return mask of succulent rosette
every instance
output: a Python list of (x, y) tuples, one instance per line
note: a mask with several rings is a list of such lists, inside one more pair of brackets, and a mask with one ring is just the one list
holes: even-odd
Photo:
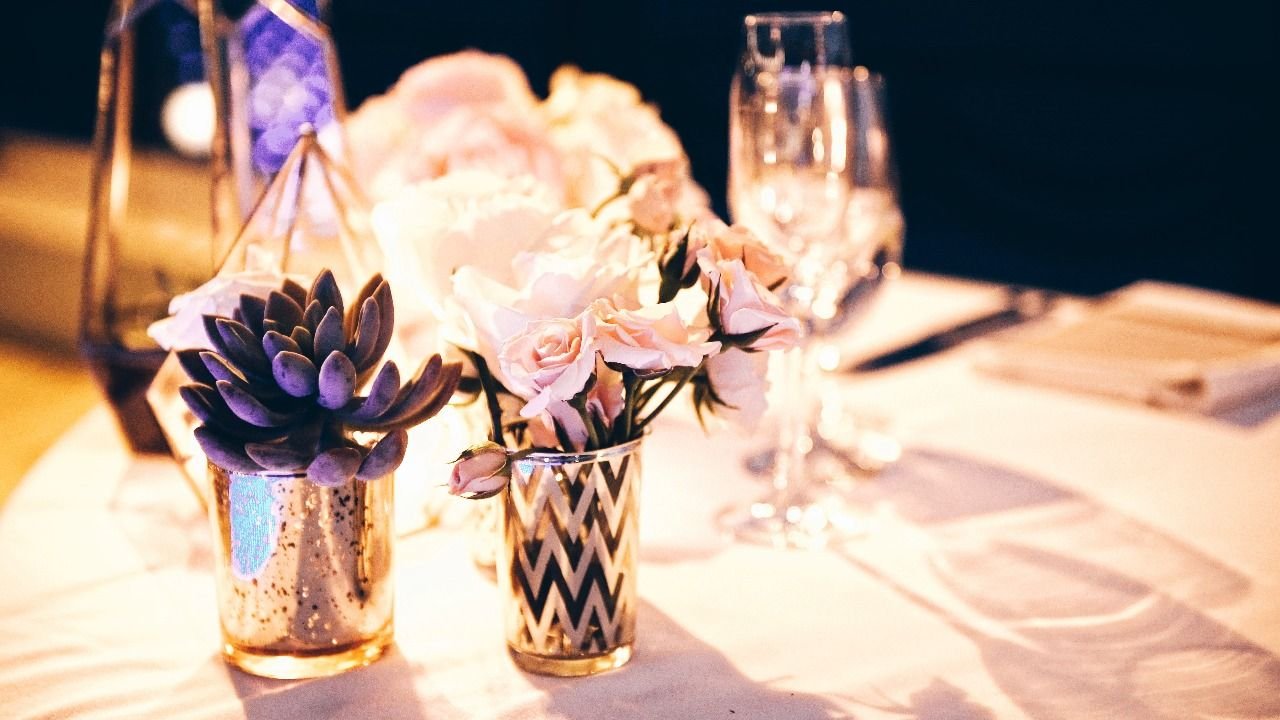
[[(211, 350), (192, 349), (178, 352), (178, 358), (193, 383), (181, 388), (183, 400), (202, 424), (194, 433), (209, 460), (231, 471), (249, 473), (306, 471), (308, 479), (322, 486), (338, 486), (354, 478), (367, 481), (386, 476), (398, 467), (407, 451), (407, 429), (434, 416), (449, 400), (458, 385), (461, 367), (433, 354), (403, 386), (399, 369), (392, 360), (379, 365), (391, 342), (395, 311), (390, 285), (379, 274), (371, 278), (348, 308), (331, 271), (324, 270), (308, 289), (289, 279), (265, 298), (243, 293), (231, 317), (204, 315), (203, 319)], [(372, 442), (357, 442), (356, 435), (366, 435)], [(367, 386), (367, 395), (356, 394)]]

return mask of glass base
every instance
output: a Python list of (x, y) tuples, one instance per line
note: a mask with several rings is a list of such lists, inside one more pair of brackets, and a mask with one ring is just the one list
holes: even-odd
[(354, 646), (338, 649), (326, 649), (312, 653), (287, 653), (265, 652), (235, 646), (229, 642), (224, 642), (223, 649), (224, 659), (230, 664), (250, 674), (277, 679), (303, 679), (336, 675), (352, 669), (369, 665), (381, 657), (392, 642), (393, 632), (390, 625), (373, 637)]
[(593, 675), (618, 668), (627, 663), (633, 657), (632, 645), (628, 643), (620, 646), (604, 654), (573, 658), (549, 657), (525, 653), (509, 646), (508, 651), (513, 661), (520, 669), (537, 674), (564, 677), (576, 677)]
[(770, 499), (755, 502), (745, 509), (737, 507), (725, 509), (717, 518), (719, 527), (738, 541), (781, 548), (802, 549), (822, 549), (834, 543), (865, 536), (870, 530), (870, 519), (835, 496), (818, 500), (792, 501), (782, 504)]

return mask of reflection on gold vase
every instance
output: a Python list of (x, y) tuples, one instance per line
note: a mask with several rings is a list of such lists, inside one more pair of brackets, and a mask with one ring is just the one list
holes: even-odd
[(515, 461), (510, 485), (503, 491), (501, 523), (503, 537), (498, 564), (498, 577), (504, 604), (505, 626), (509, 653), (518, 667), (531, 672), (561, 676), (591, 675), (618, 667), (630, 660), (634, 641), (637, 604), (636, 581), (641, 440), (582, 454), (536, 453)]
[(210, 513), (214, 531), (215, 571), (224, 656), (230, 663), (250, 673), (275, 678), (300, 678), (330, 675), (371, 663), (381, 656), (393, 639), (392, 545), (394, 541), (393, 482), (390, 476), (367, 482), (354, 479), (338, 487), (322, 487), (306, 479), (305, 473), (239, 473), (208, 465), (214, 500)]

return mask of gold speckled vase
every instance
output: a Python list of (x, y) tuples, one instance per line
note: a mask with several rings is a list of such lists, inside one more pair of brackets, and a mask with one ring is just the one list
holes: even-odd
[(518, 667), (531, 672), (561, 676), (591, 675), (618, 667), (631, 659), (636, 624), (640, 440), (596, 451), (572, 454), (536, 453), (515, 461), (510, 485), (502, 492), (502, 537), (497, 570), (504, 606), (506, 637), (510, 655)]
[(304, 678), (330, 675), (371, 663), (390, 645), (393, 634), (392, 552), (394, 537), (393, 477), (366, 482), (354, 479), (338, 487), (322, 487), (307, 480), (304, 473), (242, 473), (229, 471), (210, 463), (209, 469), (214, 499), (210, 512), (213, 524), (215, 574), (225, 659), (251, 674), (277, 678)]

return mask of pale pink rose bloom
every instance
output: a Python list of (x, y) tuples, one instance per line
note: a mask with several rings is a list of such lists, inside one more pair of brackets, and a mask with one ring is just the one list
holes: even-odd
[(570, 206), (592, 208), (617, 192), (620, 173), (625, 174), (640, 164), (658, 158), (685, 158), (685, 153), (678, 137), (661, 119), (656, 109), (644, 103), (638, 90), (631, 85), (606, 75), (585, 73), (572, 66), (563, 66), (553, 74), (550, 81), (550, 94), (540, 109), (548, 125), (552, 140), (562, 152), (566, 177), (566, 199)]
[(427, 60), (407, 71), (386, 95), (370, 98), (348, 117), (344, 125), (356, 172), (373, 200), (386, 199), (408, 184), (462, 169), (482, 169), (513, 177), (529, 173), (552, 188), (557, 199), (562, 198), (564, 185), (558, 149), (553, 146), (544, 124), (537, 119), (537, 101), (518, 65), (504, 57), (469, 51)]
[[(584, 420), (577, 410), (564, 401), (555, 400), (549, 403), (545, 411), (529, 419), (529, 427), (534, 445), (542, 447), (557, 447), (560, 443), (552, 423), (558, 423), (573, 444), (565, 450), (582, 450), (586, 445), (588, 434)], [(621, 373), (611, 370), (602, 363), (597, 363), (597, 381), (587, 396), (587, 411), (602, 420), (607, 428), (611, 430), (624, 405), (624, 398)]]
[(502, 490), (509, 480), (509, 474), (504, 472), (508, 463), (508, 452), (501, 446), (491, 441), (467, 449), (454, 462), (449, 481), (449, 492), (454, 495), (480, 499), (491, 496)]
[(707, 342), (710, 330), (693, 330), (684, 323), (674, 303), (670, 302), (628, 310), (620, 310), (607, 300), (599, 300), (590, 308), (600, 321), (597, 330), (597, 343), (604, 360), (615, 365), (623, 365), (637, 371), (651, 372), (669, 370), (675, 367), (696, 367), (707, 357), (719, 351), (720, 342)]
[[(451, 311), (444, 318), (450, 341), (480, 353), (501, 383), (511, 386), (498, 358), (499, 348), (536, 318), (575, 318), (597, 299), (605, 296), (627, 306), (636, 302), (641, 271), (652, 264), (652, 254), (637, 237), (606, 235), (600, 239), (604, 231), (581, 211), (569, 211), (556, 218), (548, 230), (536, 238), (532, 246), (551, 249), (516, 253), (507, 257), (507, 270), (468, 265), (458, 268), (452, 275)], [(491, 258), (476, 258), (482, 266)], [(512, 227), (510, 233), (519, 233), (522, 228)], [(473, 247), (462, 238), (463, 247)]]
[(680, 189), (679, 183), (663, 179), (656, 175), (641, 175), (631, 186), (627, 195), (627, 202), (632, 219), (639, 230), (651, 234), (660, 234), (669, 231), (677, 218), (677, 210), (676, 205), (679, 199)]
[(769, 329), (750, 346), (755, 350), (777, 350), (790, 348), (799, 342), (802, 332), (800, 323), (786, 312), (775, 295), (754, 278), (740, 259), (724, 260), (712, 264), (709, 260), (701, 259), (700, 264), (712, 282), (719, 290), (718, 307), (722, 330), (729, 335), (739, 335)]
[(711, 386), (717, 396), (727, 407), (716, 406), (715, 411), (716, 415), (749, 432), (755, 430), (767, 406), (766, 394), (768, 389), (767, 375), (769, 355), (765, 353), (748, 353), (734, 347), (707, 359), (706, 367)]
[(551, 145), (544, 128), (528, 121), (521, 115), (502, 110), (460, 106), (427, 125), (414, 144), (406, 148), (408, 155), (405, 161), (411, 171), (411, 179), (438, 177), (461, 170), (483, 170), (506, 177), (517, 177), (529, 174), (551, 188), (560, 189), (563, 185), (558, 151)]
[(453, 272), (466, 264), (503, 283), (515, 283), (511, 260), (516, 254), (540, 247), (544, 237), (552, 228), (559, 212), (556, 202), (531, 178), (515, 180), (480, 171), (458, 171), (447, 176), (406, 186), (373, 208), (372, 225), (386, 260), (384, 272), (397, 289), (411, 291), (403, 304), (397, 296), (397, 310), (413, 311), (419, 304), (437, 318), (445, 312), (447, 298), (453, 293)]
[(216, 276), (194, 290), (172, 297), (169, 306), (170, 316), (152, 323), (147, 330), (148, 335), (166, 350), (210, 348), (203, 319), (203, 315), (215, 315), (230, 318), (239, 307), (240, 295), (245, 294), (265, 299), (271, 291), (280, 289), (285, 277), (273, 270), (251, 270), (245, 272)]
[(774, 250), (761, 238), (743, 225), (727, 226), (717, 219), (708, 218), (694, 225), (690, 233), (688, 257), (686, 261), (686, 273), (690, 262), (704, 257), (714, 263), (736, 259), (741, 260), (747, 269), (767, 288), (775, 289), (789, 277), (790, 269), (786, 259)]
[(498, 359), (509, 390), (529, 401), (521, 411), (523, 417), (532, 417), (545, 410), (553, 400), (568, 401), (583, 390), (596, 367), (596, 320), (592, 314), (584, 313), (575, 318), (540, 319), (529, 323), (524, 330), (509, 338), (500, 349)]
[(418, 116), (443, 113), (457, 106), (508, 106), (514, 109), (531, 111), (538, 102), (521, 67), (508, 57), (470, 50), (427, 59), (404, 72), (390, 92)]

